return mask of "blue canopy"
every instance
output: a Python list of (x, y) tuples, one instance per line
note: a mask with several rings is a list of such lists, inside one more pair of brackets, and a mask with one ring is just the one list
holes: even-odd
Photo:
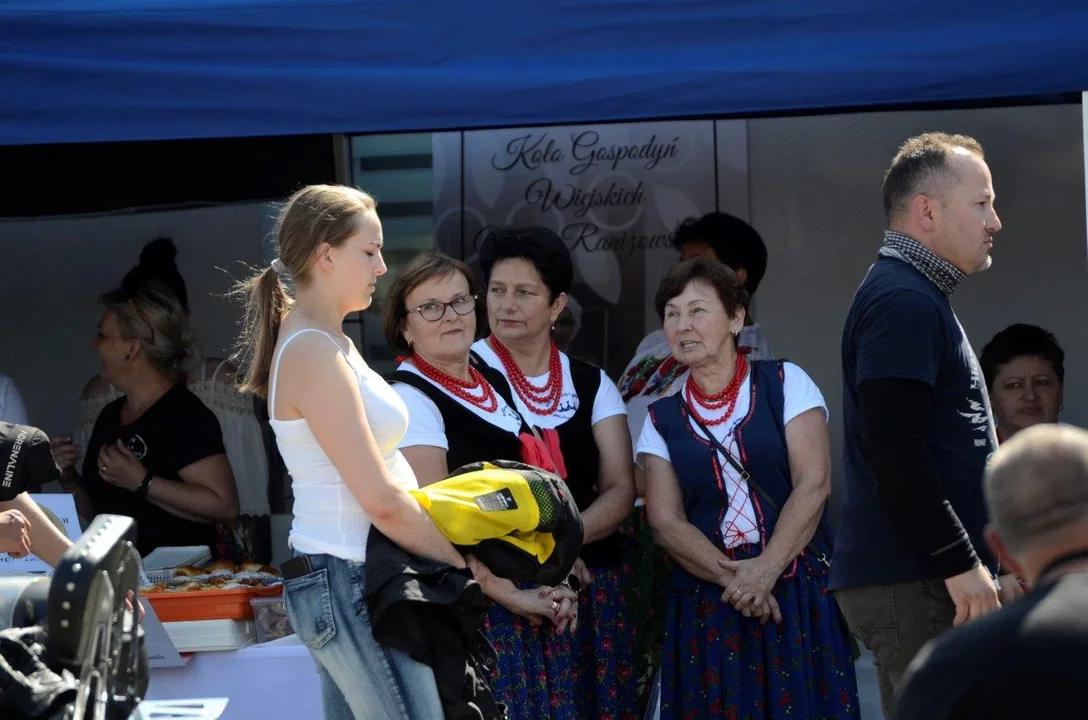
[(444, 129), (784, 112), (890, 104), (1004, 98), (1088, 90), (1088, 2), (1081, 0), (688, 0), (120, 0), (11, 0), (0, 4), (0, 144), (11, 144)]

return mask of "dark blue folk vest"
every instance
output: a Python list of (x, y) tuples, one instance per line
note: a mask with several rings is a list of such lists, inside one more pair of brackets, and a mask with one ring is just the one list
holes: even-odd
[[(719, 549), (732, 558), (732, 552), (724, 546), (721, 524), (729, 505), (727, 482), (714, 447), (689, 421), (689, 417), (681, 402), (683, 390), (650, 405), (649, 413), (654, 426), (665, 442), (681, 489), (686, 518)], [(735, 430), (740, 463), (781, 509), (785, 504), (792, 489), (788, 452), (782, 420), (784, 405), (782, 360), (759, 360), (751, 362), (750, 409)], [(773, 533), (778, 519), (777, 513), (763, 501), (754, 489), (749, 489), (763, 548)], [(803, 562), (806, 571), (812, 575), (827, 574), (827, 568), (806, 549), (785, 571), (786, 577), (795, 572), (797, 561)], [(826, 506), (813, 541), (826, 557), (831, 558), (831, 536), (826, 526)], [(674, 562), (671, 583), (674, 591), (681, 592), (690, 587), (697, 579)]]

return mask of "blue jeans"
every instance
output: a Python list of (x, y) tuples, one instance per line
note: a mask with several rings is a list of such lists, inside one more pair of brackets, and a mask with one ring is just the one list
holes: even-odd
[(364, 598), (364, 564), (324, 554), (309, 555), (314, 569), (312, 573), (284, 582), (285, 607), (292, 627), (316, 660), (321, 683), (325, 720), (433, 720), (444, 717), (432, 669), (412, 659), (402, 652), (382, 647), (374, 639)]

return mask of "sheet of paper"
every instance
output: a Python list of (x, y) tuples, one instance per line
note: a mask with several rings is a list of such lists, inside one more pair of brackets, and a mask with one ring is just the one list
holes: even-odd
[(225, 698), (213, 698), (211, 699), (173, 700), (145, 701), (139, 705), (131, 720), (218, 720), (224, 712), (229, 700)]

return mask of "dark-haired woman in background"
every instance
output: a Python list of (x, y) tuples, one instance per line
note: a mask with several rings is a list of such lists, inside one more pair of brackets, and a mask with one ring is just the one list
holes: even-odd
[(999, 441), (1003, 442), (1019, 431), (1039, 423), (1056, 423), (1063, 404), (1064, 368), (1065, 354), (1054, 335), (1041, 327), (1029, 324), (1014, 324), (997, 333), (984, 347), (979, 358), (995, 417)]
[(630, 627), (619, 585), (625, 559), (624, 542), (617, 530), (630, 511), (635, 497), (631, 445), (623, 404), (614, 385), (599, 368), (565, 356), (552, 341), (550, 331), (562, 311), (573, 280), (573, 264), (568, 250), (556, 233), (542, 227), (493, 229), (480, 246), (479, 257), (486, 285), (488, 316), (491, 336), (472, 345), (482, 361), (503, 373), (529, 414), (528, 421), (537, 428), (555, 430), (568, 484), (582, 514), (586, 541), (575, 572), (580, 578), (579, 628), (573, 639), (576, 700), (579, 720), (635, 717), (637, 710)]
[[(392, 376), (393, 387), (408, 409), (409, 425), (398, 446), (422, 487), (446, 478), (452, 470), (470, 463), (489, 460), (515, 460), (554, 470), (554, 464), (523, 419), (506, 379), (495, 369), (470, 363), (470, 347), (476, 335), (477, 289), (465, 264), (438, 253), (423, 253), (416, 256), (391, 284), (384, 322), (385, 337), (392, 350), (407, 357)], [(498, 665), (491, 679), (494, 697), (508, 706), (511, 720), (582, 720), (575, 709), (570, 672), (572, 662), (566, 628), (577, 629), (576, 596), (569, 588), (515, 587), (512, 582), (495, 577), (470, 561), (486, 595), (498, 603), (488, 612), (484, 631), (498, 654)]]

